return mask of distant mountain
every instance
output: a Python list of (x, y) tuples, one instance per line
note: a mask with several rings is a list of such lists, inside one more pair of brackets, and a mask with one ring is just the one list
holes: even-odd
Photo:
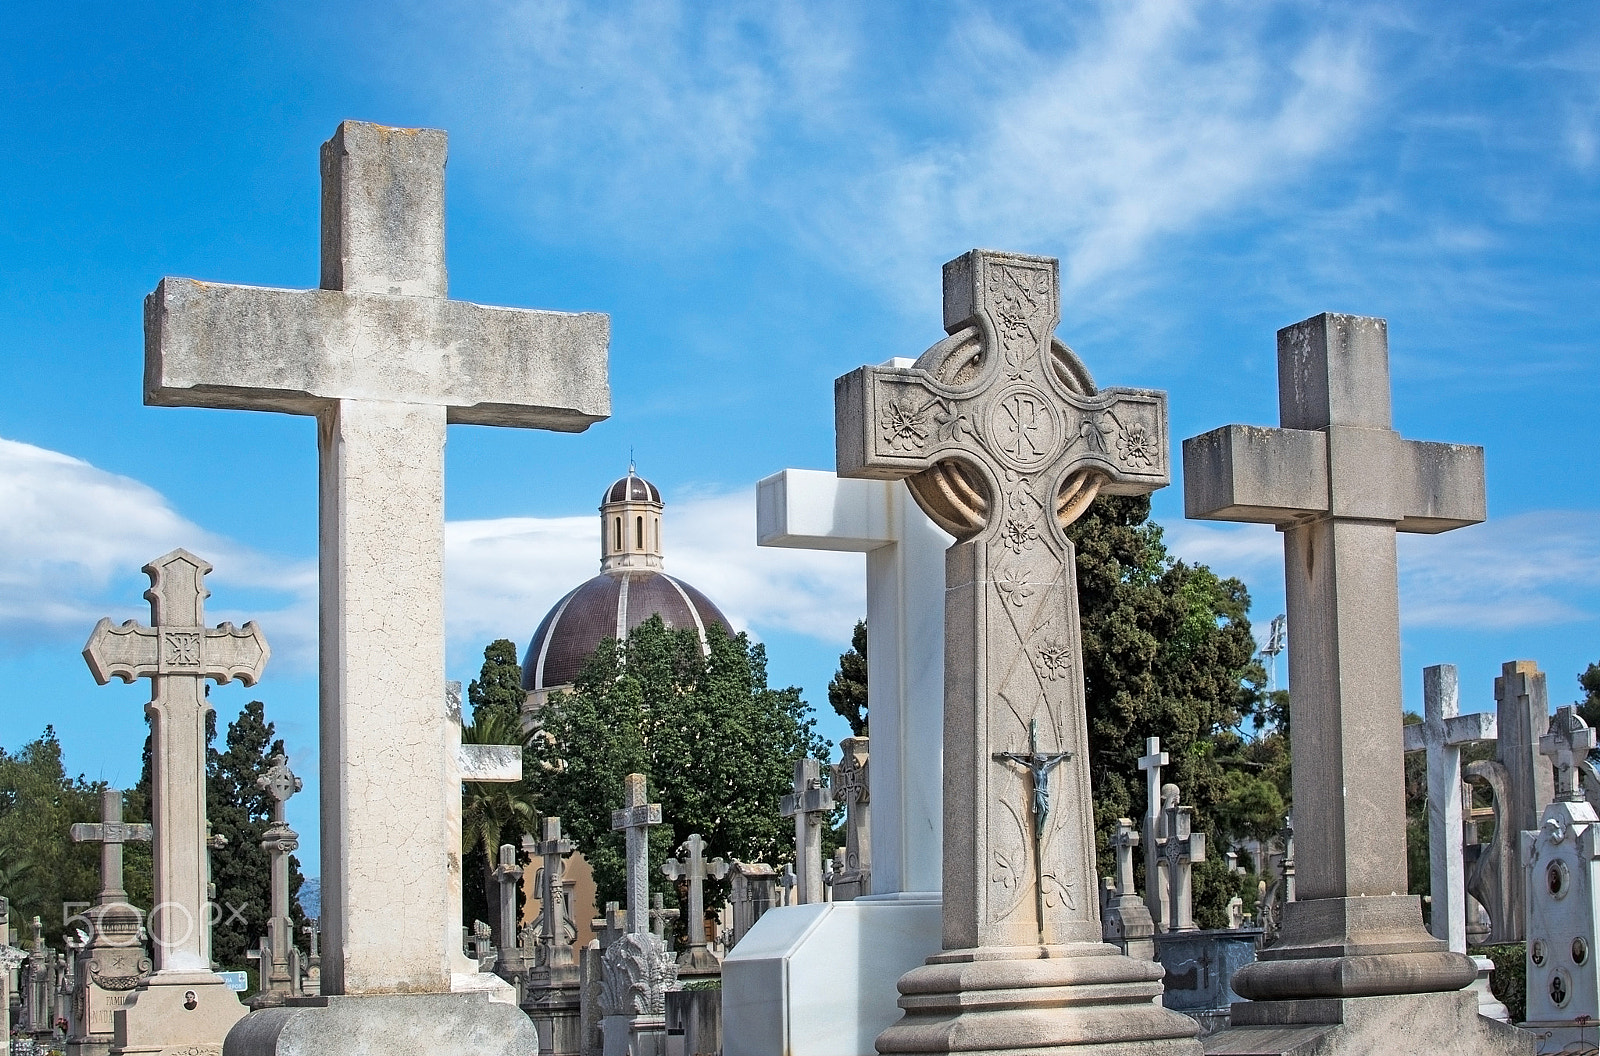
[(315, 919), (320, 919), (320, 877), (305, 877), (299, 892), (298, 900), (303, 911), (308, 918)]

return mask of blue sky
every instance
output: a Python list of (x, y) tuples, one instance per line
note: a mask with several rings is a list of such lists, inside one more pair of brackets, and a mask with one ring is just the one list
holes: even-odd
[[(1491, 521), (1442, 537), (1401, 540), (1407, 704), (1419, 707), (1422, 665), (1457, 662), (1466, 710), (1487, 707), (1500, 661), (1534, 658), (1549, 672), (1553, 703), (1575, 698), (1577, 671), (1599, 657), (1600, 475), (1595, 414), (1600, 157), (1600, 14), (1587, 4), (1493, 3), (721, 4), (480, 3), (24, 5), (0, 24), (9, 147), (0, 163), (0, 372), (0, 744), (13, 749), (54, 722), (73, 769), (126, 786), (137, 779), (146, 686), (96, 687), (77, 653), (98, 617), (148, 619), (139, 565), (178, 544), (214, 561), (212, 620), (257, 618), (276, 650), (262, 685), (213, 692), (224, 722), (252, 697), (264, 699), (308, 785), (289, 810), (315, 862), (315, 440), (310, 418), (141, 406), (141, 300), (164, 274), (291, 288), (317, 282), (318, 146), (345, 117), (449, 131), (448, 248), (452, 296), (486, 303), (611, 313), (613, 418), (578, 436), (456, 426), (447, 452), (449, 671), (465, 681), (494, 636), (526, 641), (550, 603), (597, 569), (596, 502), (632, 452), (667, 497), (667, 563), (769, 644), (773, 683), (796, 684), (826, 713), (825, 685), (863, 603), (862, 557), (755, 548), (753, 481), (784, 467), (832, 468), (832, 379), (860, 364), (916, 354), (939, 337), (939, 265), (975, 245), (1061, 257), (1064, 337), (1102, 383), (1168, 389), (1174, 442), (1227, 422), (1276, 422), (1275, 329), (1327, 309), (1389, 318), (1396, 426), (1408, 437), (1485, 445)], [(1178, 480), (1154, 504), (1175, 551), (1247, 580), (1260, 633), (1283, 604), (1279, 539), (1269, 528), (1184, 523)]]

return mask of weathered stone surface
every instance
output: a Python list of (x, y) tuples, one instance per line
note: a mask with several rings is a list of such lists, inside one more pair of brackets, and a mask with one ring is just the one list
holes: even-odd
[(824, 901), (823, 866), (821, 855), (821, 824), (835, 809), (831, 791), (822, 779), (822, 764), (816, 759), (808, 757), (796, 761), (793, 791), (783, 796), (780, 802), (780, 815), (795, 819), (795, 854), (796, 900), (789, 904), (808, 904)]
[(515, 1006), (489, 1000), (485, 994), (464, 994), (335, 996), (318, 999), (304, 999), (304, 1004), (258, 1011), (243, 1020), (228, 1034), (221, 1056), (388, 1056), (399, 1053), (426, 1053), (430, 1056), (483, 1056), (490, 1053), (508, 1056), (530, 1056), (539, 1050), (534, 1024)]
[(1457, 990), (1476, 976), (1472, 963), (1423, 930), (1419, 899), (1394, 893), (1406, 890), (1403, 795), (1396, 531), (1437, 533), (1485, 519), (1482, 448), (1404, 440), (1391, 427), (1386, 323), (1380, 319), (1324, 313), (1278, 332), (1280, 429), (1229, 426), (1184, 442), (1186, 512), (1190, 517), (1273, 522), (1284, 534), (1298, 865), (1296, 901), (1285, 905), (1279, 941), (1234, 978), (1234, 990), (1252, 1000), (1360, 996)]
[[(662, 865), (662, 872), (672, 880), (685, 880), (687, 888), (687, 948), (676, 958), (679, 976), (714, 975), (720, 971), (720, 961), (708, 947), (705, 923), (704, 884), (708, 877), (719, 879), (727, 875), (729, 865), (720, 858), (705, 859), (705, 842), (699, 834), (691, 834), (679, 850), (685, 859), (670, 859)], [(662, 938), (659, 929), (654, 937)]]
[(1479, 1016), (1473, 995), (1464, 992), (1317, 1000), (1243, 1002), (1234, 1004), (1231, 1028), (1206, 1038), (1204, 1052), (1210, 1056), (1375, 1056), (1412, 1051), (1439, 1053), (1471, 1053), (1483, 1056), (1534, 1056), (1535, 1035)]
[(580, 430), (608, 414), (605, 317), (488, 308), (447, 300), (443, 229), (445, 134), (346, 121), (322, 150), (322, 289), (314, 291), (264, 290), (167, 278), (146, 302), (146, 403), (311, 413), (318, 419), (321, 508), (321, 825), (324, 951), (322, 987), (327, 994), (442, 993), (479, 973), (458, 971), (458, 833), (451, 833), (449, 803), (459, 800), (458, 762), (449, 748), (443, 697), (443, 447), (447, 422)]
[(123, 845), (128, 842), (150, 842), (153, 834), (150, 824), (122, 822), (122, 791), (106, 788), (101, 794), (102, 822), (73, 824), (70, 834), (73, 841), (101, 843), (101, 889), (95, 905), (83, 914), (90, 927), (90, 939), (75, 951), (74, 987), (68, 1041), (68, 1056), (102, 1056), (109, 1051), (113, 1040), (115, 1011), (124, 1006), (132, 991), (154, 968), (139, 937), (145, 914), (128, 902), (123, 883)]

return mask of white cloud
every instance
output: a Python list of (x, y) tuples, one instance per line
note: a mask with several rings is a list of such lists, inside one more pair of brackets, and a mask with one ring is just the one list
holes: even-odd
[[(180, 516), (159, 492), (138, 481), (101, 470), (78, 458), (0, 437), (0, 635), (12, 648), (82, 642), (101, 617), (149, 619), (149, 612), (138, 591), (128, 589), (129, 579), (147, 562), (181, 545), (214, 564), (216, 570), (207, 580), (224, 602), (207, 609), (208, 622), (256, 620), (268, 637), (276, 663), (305, 671), (315, 665), (315, 562), (289, 561), (259, 553), (207, 530)], [(249, 591), (282, 607), (248, 612), (230, 607), (232, 590)]]

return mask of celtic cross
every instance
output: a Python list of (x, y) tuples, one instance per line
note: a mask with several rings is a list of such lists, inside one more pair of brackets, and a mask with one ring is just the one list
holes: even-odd
[(142, 626), (131, 620), (115, 627), (109, 619), (100, 619), (82, 652), (94, 678), (102, 686), (114, 677), (129, 683), (140, 677), (152, 680), (152, 696), (146, 707), (152, 730), (152, 794), (154, 903), (150, 921), (157, 971), (211, 971), (208, 911), (207, 825), (205, 802), (205, 719), (210, 710), (203, 681), (256, 683), (270, 654), (264, 636), (252, 621), (237, 629), (230, 622), (208, 629), (204, 622), (205, 577), (213, 566), (181, 548), (144, 566), (152, 586), (143, 595), (151, 604), (152, 626)]
[(944, 338), (908, 367), (862, 367), (835, 382), (838, 473), (847, 477), (905, 478), (921, 509), (957, 539), (946, 559), (946, 654), (944, 778), (944, 944), (946, 949), (1099, 941), (1101, 932), (1093, 891), (1094, 846), (1087, 771), (1072, 767), (1064, 780), (1043, 782), (1042, 812), (1016, 783), (1033, 779), (996, 755), (1022, 752), (1035, 722), (1075, 756), (1087, 751), (1074, 551), (1063, 530), (1100, 494), (1145, 494), (1169, 483), (1165, 394), (1149, 390), (1097, 389), (1082, 362), (1052, 334), (1059, 317), (1058, 265), (1054, 259), (974, 250), (944, 268)]

